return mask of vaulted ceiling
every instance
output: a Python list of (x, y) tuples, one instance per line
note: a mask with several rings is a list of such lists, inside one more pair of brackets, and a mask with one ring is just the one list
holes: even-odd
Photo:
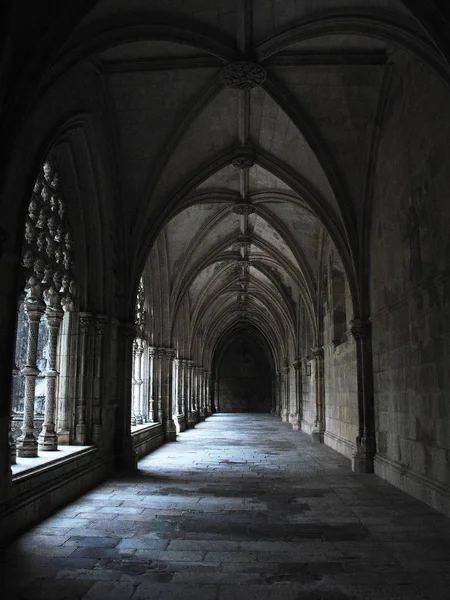
[(248, 319), (273, 342), (295, 333), (299, 304), (317, 327), (317, 302), (323, 246), (331, 240), (347, 276), (354, 303), (358, 303), (360, 249), (379, 121), (395, 71), (408, 69), (411, 61), (426, 61), (438, 72), (443, 59), (419, 23), (400, 0), (105, 0), (95, 3), (56, 54), (40, 85), (50, 88), (64, 73), (70, 90), (71, 72), (79, 83), (81, 73), (96, 73), (100, 112), (108, 134), (115, 187), (117, 218), (125, 233), (131, 304), (139, 276), (151, 252), (165, 255), (159, 271), (172, 328), (187, 302), (191, 327), (217, 339), (238, 322)]

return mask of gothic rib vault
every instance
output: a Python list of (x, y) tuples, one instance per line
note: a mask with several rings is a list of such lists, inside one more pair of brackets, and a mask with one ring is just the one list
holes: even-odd
[[(91, 454), (76, 463), (86, 487), (107, 476), (114, 467), (134, 467), (137, 455), (176, 435), (177, 427), (195, 424), (182, 395), (191, 385), (183, 370), (197, 369), (201, 398), (197, 418), (220, 406), (216, 387), (221, 358), (234, 339), (248, 337), (266, 352), (273, 382), (272, 410), (285, 420), (352, 459), (355, 471), (375, 472), (448, 513), (449, 435), (445, 344), (448, 214), (445, 202), (448, 193), (446, 146), (450, 128), (449, 66), (434, 3), (384, 1), (185, 0), (79, 0), (64, 11), (56, 8), (38, 33), (29, 32), (12, 3), (8, 17), (17, 42), (8, 53), (0, 74), (8, 93), (1, 97), (2, 166), (0, 171), (3, 253), (4, 309), (0, 316), (5, 350), (1, 357), (3, 390), (0, 439), (10, 440), (11, 376), (17, 305), (24, 292), (23, 236), (26, 212), (37, 175), (50, 155), (57, 169), (73, 239), (74, 276), (78, 286), (55, 364), (62, 382), (49, 412), (57, 427), (63, 413), (66, 425), (57, 432), (65, 443), (89, 445)], [(5, 516), (32, 502), (32, 486), (11, 477), (9, 449), (1, 454), (1, 489)], [(55, 506), (77, 493), (75, 484), (53, 500)], [(139, 311), (146, 316), (135, 333), (136, 295), (139, 289)], [(42, 19), (30, 2), (28, 17)]]

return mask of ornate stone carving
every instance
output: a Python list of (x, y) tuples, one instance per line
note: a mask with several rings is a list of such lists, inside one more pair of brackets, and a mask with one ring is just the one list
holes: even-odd
[(256, 207), (249, 202), (243, 201), (237, 201), (232, 207), (232, 212), (239, 215), (248, 215), (252, 214), (256, 212)]
[(135, 316), (136, 334), (142, 339), (145, 335), (146, 315), (145, 304), (145, 300), (144, 285), (143, 278), (141, 277), (138, 288), (135, 307)]
[(240, 155), (233, 158), (231, 162), (234, 167), (241, 170), (246, 169), (253, 167), (255, 163), (253, 157), (249, 155)]
[(25, 226), (24, 243), (22, 254), (22, 265), (27, 272), (26, 295), (27, 301), (35, 302), (44, 299), (47, 306), (55, 310), (59, 310), (61, 306), (65, 311), (74, 309), (75, 282), (72, 267), (73, 269), (71, 232), (65, 216), (65, 211), (59, 187), (59, 178), (53, 165), (47, 161), (43, 166), (35, 183), (28, 210), (28, 214)]
[(266, 80), (266, 71), (260, 64), (250, 61), (242, 60), (240, 61), (235, 61), (228, 64), (223, 68), (221, 75), (221, 79), (224, 85), (236, 89), (251, 89), (260, 85)]

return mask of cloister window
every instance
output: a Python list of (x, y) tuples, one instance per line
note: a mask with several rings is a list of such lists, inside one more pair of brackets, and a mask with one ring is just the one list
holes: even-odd
[(19, 300), (16, 334), (15, 362), (13, 372), (12, 401), (11, 464), (16, 463), (16, 452), (18, 457), (37, 457), (39, 450), (58, 450), (58, 436), (56, 431), (58, 386), (61, 363), (58, 351), (60, 330), (63, 320), (74, 308), (75, 280), (73, 269), (72, 251), (73, 243), (60, 188), (59, 177), (54, 165), (47, 160), (41, 168), (34, 186), (26, 217), (22, 262), (26, 276), (25, 289)]

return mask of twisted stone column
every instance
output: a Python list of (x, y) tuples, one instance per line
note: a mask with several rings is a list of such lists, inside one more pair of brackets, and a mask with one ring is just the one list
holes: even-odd
[(47, 368), (44, 374), (46, 378), (46, 386), (44, 416), (44, 422), (38, 440), (38, 448), (41, 450), (52, 451), (56, 451), (58, 447), (58, 438), (55, 429), (56, 395), (56, 380), (58, 373), (56, 369), (56, 357), (58, 336), (64, 312), (54, 309), (47, 308), (45, 315), (48, 327), (48, 346)]
[(316, 415), (313, 429), (311, 433), (312, 442), (323, 443), (324, 439), (325, 424), (324, 415), (324, 352), (322, 347), (312, 347), (312, 353), (314, 357), (315, 365), (315, 397)]
[(358, 434), (356, 442), (356, 451), (352, 458), (352, 471), (362, 473), (373, 473), (374, 469), (374, 461), (376, 450), (374, 415), (373, 384), (373, 369), (371, 343), (371, 323), (367, 321), (355, 320), (351, 322), (351, 332), (356, 342), (357, 356), (358, 413)]
[(25, 301), (25, 312), (28, 322), (28, 331), (26, 365), (22, 369), (25, 381), (24, 418), (23, 416), (22, 434), (17, 441), (17, 455), (20, 457), (37, 457), (38, 444), (34, 434), (34, 414), (35, 394), (36, 378), (40, 372), (37, 366), (37, 357), (39, 333), (39, 325), (41, 318), (44, 313), (45, 305), (39, 301), (29, 302)]

